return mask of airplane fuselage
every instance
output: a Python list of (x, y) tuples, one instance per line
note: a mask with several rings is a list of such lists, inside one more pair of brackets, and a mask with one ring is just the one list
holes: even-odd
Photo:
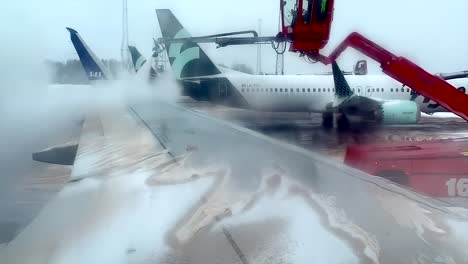
[[(239, 94), (244, 98), (247, 103), (249, 109), (264, 111), (309, 112), (323, 112), (327, 111), (327, 106), (335, 100), (335, 96), (333, 76), (329, 75), (320, 76), (308, 75), (299, 76), (297, 75), (284, 75), (280, 76), (264, 75), (243, 75), (234, 73), (225, 75)], [(419, 106), (421, 111), (426, 113), (447, 112), (446, 109), (433, 101), (418, 94), (408, 87), (403, 87), (402, 84), (385, 75), (367, 75), (363, 76), (355, 75), (348, 75), (346, 79), (354, 93), (358, 95), (381, 100), (408, 100), (415, 101)], [(468, 86), (468, 79), (455, 79), (448, 81), (456, 88), (466, 93)], [(221, 97), (225, 88), (220, 85), (219, 90)]]

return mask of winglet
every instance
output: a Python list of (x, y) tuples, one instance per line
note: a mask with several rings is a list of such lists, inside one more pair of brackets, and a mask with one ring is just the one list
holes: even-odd
[(40, 162), (53, 164), (60, 165), (73, 165), (76, 155), (78, 147), (78, 144), (73, 143), (69, 143), (64, 145), (52, 147), (48, 149), (33, 153), (32, 156), (33, 160)]
[(66, 27), (70, 34), (70, 38), (80, 59), (80, 61), (86, 73), (88, 78), (90, 81), (103, 80), (108, 80), (113, 78), (110, 72), (97, 57), (93, 52), (87, 45), (76, 30), (72, 29), (73, 28)]
[(335, 89), (335, 96), (340, 99), (347, 98), (353, 95), (353, 91), (351, 89), (337, 63), (335, 60), (332, 64), (332, 68), (334, 81)]
[(72, 34), (77, 34), (79, 33), (75, 30), (71, 28), (67, 27), (65, 28)]

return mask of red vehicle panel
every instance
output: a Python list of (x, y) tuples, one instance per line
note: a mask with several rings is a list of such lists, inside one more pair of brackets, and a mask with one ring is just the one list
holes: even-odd
[(366, 172), (370, 174), (387, 178), (395, 182), (408, 187), (416, 191), (435, 197), (468, 197), (468, 140), (464, 139), (462, 140), (446, 140), (421, 142), (358, 144), (349, 146), (346, 151), (345, 162), (348, 165)]

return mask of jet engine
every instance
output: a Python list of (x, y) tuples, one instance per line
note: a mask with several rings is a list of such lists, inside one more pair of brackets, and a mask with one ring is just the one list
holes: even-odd
[(379, 123), (386, 124), (414, 124), (419, 122), (421, 115), (420, 109), (417, 103), (413, 101), (403, 101), (397, 100), (395, 101), (391, 101), (383, 103), (379, 109), (376, 114), (376, 119)]

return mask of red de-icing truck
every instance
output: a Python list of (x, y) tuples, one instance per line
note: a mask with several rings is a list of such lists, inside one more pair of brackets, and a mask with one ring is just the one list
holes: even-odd
[(417, 192), (423, 193), (435, 197), (468, 197), (468, 139), (462, 139), (458, 140), (447, 140), (420, 142), (383, 143), (357, 144), (348, 146), (345, 157), (345, 163), (350, 166), (366, 172), (370, 174), (383, 177), (410, 188)]

